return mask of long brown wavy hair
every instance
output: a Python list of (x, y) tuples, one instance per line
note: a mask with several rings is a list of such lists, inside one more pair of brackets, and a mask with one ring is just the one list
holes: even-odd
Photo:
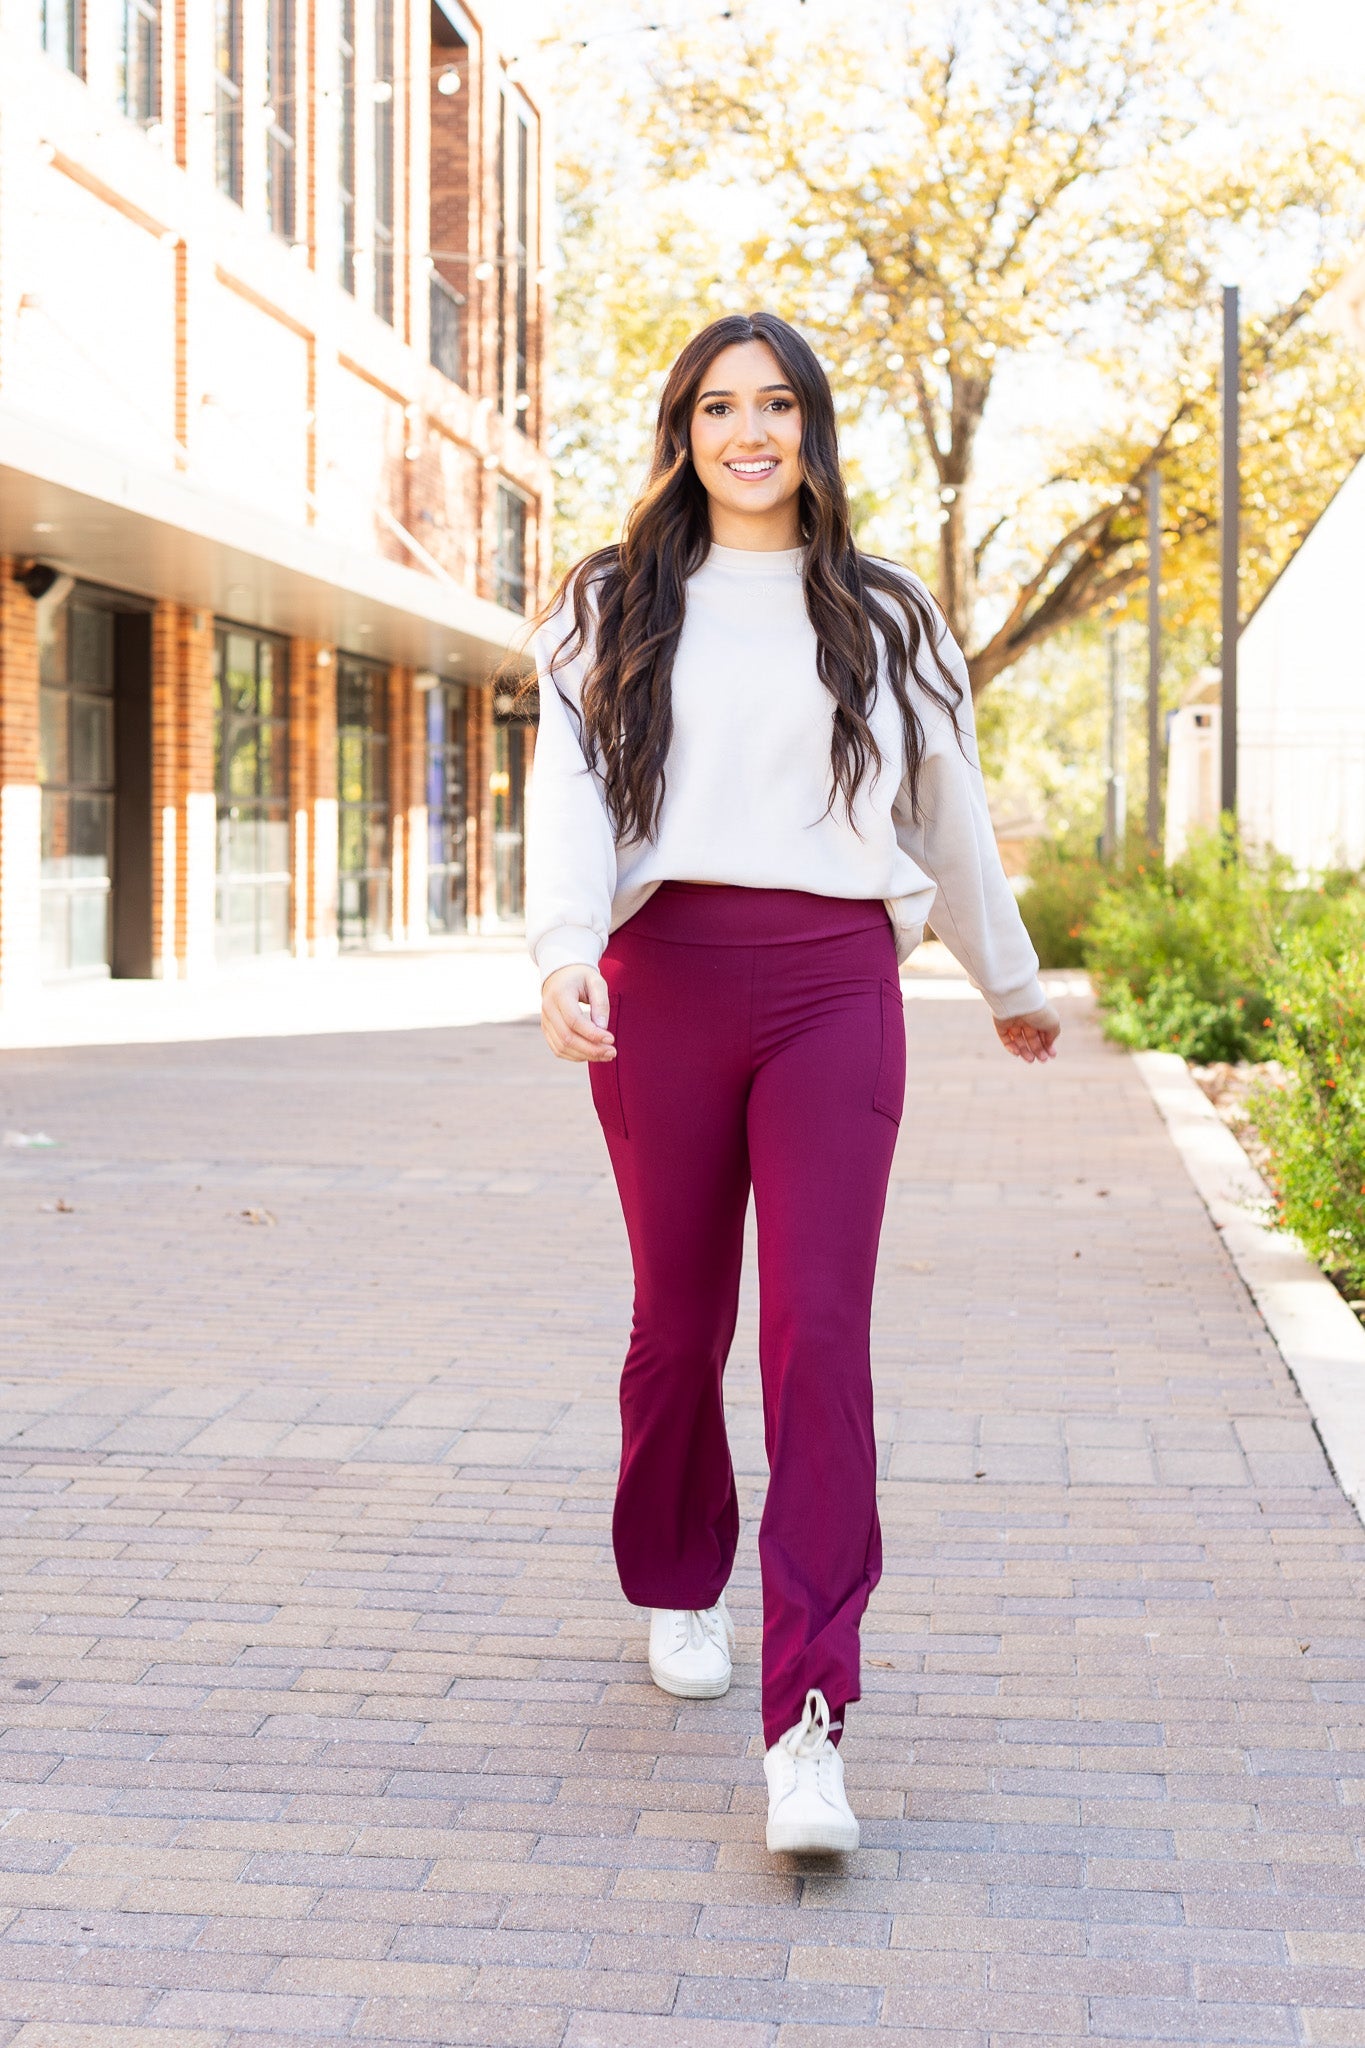
[(811, 346), (793, 326), (768, 312), (722, 316), (686, 342), (669, 372), (659, 405), (652, 465), (646, 486), (626, 518), (621, 542), (592, 552), (569, 571), (540, 617), (547, 620), (567, 599), (573, 624), (551, 658), (549, 682), (559, 664), (590, 648), (579, 723), (587, 759), (602, 773), (606, 803), (618, 840), (653, 840), (658, 826), (673, 726), (670, 677), (685, 615), (687, 583), (712, 545), (707, 495), (690, 458), (691, 421), (703, 378), (720, 351), (756, 339), (770, 347), (799, 401), (802, 423), (799, 505), (805, 603), (818, 640), (817, 672), (834, 701), (829, 811), (841, 794), (850, 818), (862, 778), (883, 764), (868, 718), (878, 684), (878, 639), (883, 647), (885, 675), (903, 717), (905, 766), (912, 803), (916, 803), (925, 738), (906, 683), (911, 674), (956, 723), (962, 688), (939, 654), (940, 627), (925, 596), (902, 569), (856, 549), (839, 460), (835, 411), (829, 381)]

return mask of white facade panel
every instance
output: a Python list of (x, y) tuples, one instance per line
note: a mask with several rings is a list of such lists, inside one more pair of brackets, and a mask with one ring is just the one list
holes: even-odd
[(403, 406), (369, 379), (341, 367), (332, 384), (332, 400), (337, 409), (328, 441), (329, 454), (324, 469), (324, 516), (327, 533), (343, 537), (354, 547), (393, 554), (391, 533), (377, 519), (376, 508), (400, 506), (403, 502), (406, 428)]
[(155, 466), (171, 467), (175, 459), (175, 258), (171, 245), (57, 169), (39, 166), (42, 207), (20, 227), (22, 294), (11, 329), (4, 370), (4, 391), (7, 402), (104, 447), (132, 454)]
[(225, 285), (219, 285), (203, 334), (204, 388), (190, 434), (194, 474), (211, 480), (214, 491), (270, 513), (275, 518), (302, 524), (307, 518), (308, 346), (305, 338)]

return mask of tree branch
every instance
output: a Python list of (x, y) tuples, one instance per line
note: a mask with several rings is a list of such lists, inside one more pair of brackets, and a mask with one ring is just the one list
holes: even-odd
[(979, 571), (985, 555), (990, 545), (1008, 521), (1010, 514), (1006, 512), (1001, 514), (992, 524), (978, 541), (972, 551), (974, 568)]
[(945, 479), (945, 453), (939, 445), (937, 424), (931, 395), (928, 390), (921, 366), (917, 359), (911, 359), (911, 377), (915, 390), (920, 418), (931, 456), (941, 485)]

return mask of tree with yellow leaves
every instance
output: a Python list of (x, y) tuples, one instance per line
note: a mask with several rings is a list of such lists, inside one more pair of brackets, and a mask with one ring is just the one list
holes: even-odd
[[(938, 508), (936, 591), (969, 661), (975, 692), (1067, 626), (1122, 606), (1146, 576), (1143, 506), (1149, 470), (1163, 470), (1166, 556), (1176, 626), (1216, 616), (1218, 280), (1231, 262), (1256, 274), (1244, 336), (1244, 574), (1251, 598), (1271, 579), (1365, 446), (1365, 384), (1355, 359), (1313, 312), (1361, 238), (1361, 160), (1325, 123), (1303, 136), (1240, 134), (1218, 106), (1201, 33), (1217, 12), (1207, 0), (982, 0), (956, 10), (873, 3), (860, 13), (756, 28), (741, 14), (660, 51), (650, 93), (631, 92), (620, 109), (647, 173), (622, 220), (635, 251), (622, 276), (591, 195), (602, 188), (585, 154), (578, 169), (578, 201), (594, 219), (580, 248), (568, 232), (569, 278), (595, 267), (597, 288), (566, 308), (568, 351), (596, 401), (579, 415), (577, 455), (589, 464), (612, 408), (601, 380), (630, 363), (637, 386), (717, 304), (766, 304), (796, 320), (823, 349), (853, 415), (909, 428)], [(710, 210), (748, 212), (750, 228), (729, 281), (700, 228)], [(1048, 463), (1022, 482), (1016, 441), (1033, 418)], [(651, 236), (650, 220), (667, 213), (671, 230)]]

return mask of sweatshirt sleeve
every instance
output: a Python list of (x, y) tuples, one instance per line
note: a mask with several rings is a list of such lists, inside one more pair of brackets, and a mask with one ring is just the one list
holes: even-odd
[(929, 922), (1000, 1019), (1039, 1009), (1047, 999), (1038, 977), (1038, 960), (1002, 866), (989, 813), (980, 766), (969, 677), (962, 654), (945, 629), (940, 651), (964, 692), (958, 710), (961, 744), (949, 717), (929, 698), (919, 700), (927, 745), (920, 775), (918, 817), (912, 812), (908, 780), (902, 784), (893, 813), (898, 844), (937, 885)]
[(550, 674), (550, 660), (568, 628), (560, 614), (554, 614), (531, 643), (538, 670), (540, 712), (527, 801), (526, 840), (526, 939), (543, 981), (560, 966), (581, 963), (596, 966), (608, 939), (617, 870), (616, 847), (599, 780), (587, 764), (565, 693), (576, 689), (582, 661), (562, 665), (556, 678)]

